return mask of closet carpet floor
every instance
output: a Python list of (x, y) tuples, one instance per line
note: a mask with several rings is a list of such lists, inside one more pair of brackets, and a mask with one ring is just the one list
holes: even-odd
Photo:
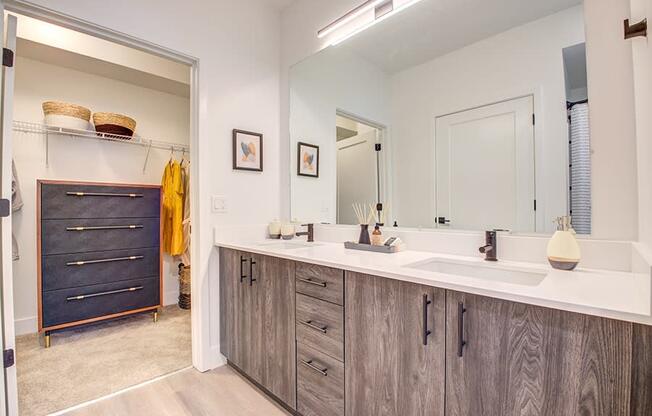
[(43, 348), (41, 337), (35, 334), (16, 337), (16, 359), (19, 395), (19, 408), (21, 416), (41, 416), (98, 398), (192, 365), (190, 312), (173, 305), (162, 309), (157, 323), (153, 323), (151, 312), (117, 320), (51, 334), (52, 346), (48, 349)]

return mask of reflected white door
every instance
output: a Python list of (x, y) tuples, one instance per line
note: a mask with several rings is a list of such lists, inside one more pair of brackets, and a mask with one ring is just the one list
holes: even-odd
[(436, 179), (435, 202), (437, 217), (444, 217), (450, 220), (449, 227), (473, 230), (498, 228), (526, 232), (535, 232), (535, 189), (533, 97), (529, 96), (436, 118)]
[[(1, 272), (2, 276), (1, 317), (3, 326), (1, 351), (15, 350), (14, 310), (13, 299), (12, 236), (11, 215), (1, 219), (0, 226), (0, 253), (2, 264)], [(12, 132), (14, 81), (13, 58), (9, 67), (3, 63), (2, 72), (2, 91), (0, 124), (2, 129), (2, 136), (0, 148), (0, 186), (1, 198), (11, 201), (12, 189)], [(18, 415), (16, 365), (4, 369), (3, 386), (3, 399), (2, 414)], [(7, 15), (0, 32), (4, 35), (4, 47), (14, 53), (16, 49), (16, 32), (17, 18), (12, 15)], [(0, 12), (4, 14), (3, 5), (0, 1)]]
[(373, 130), (337, 142), (337, 224), (357, 224), (357, 219), (352, 208), (352, 203), (371, 203), (375, 204), (378, 200), (377, 191), (378, 180), (375, 145), (377, 141), (377, 130)]

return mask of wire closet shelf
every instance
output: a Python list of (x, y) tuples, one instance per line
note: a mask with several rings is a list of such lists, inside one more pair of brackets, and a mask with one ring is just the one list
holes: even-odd
[(143, 170), (145, 170), (148, 161), (151, 148), (182, 152), (189, 155), (189, 146), (182, 144), (133, 136), (135, 137), (100, 132), (88, 130), (82, 130), (51, 126), (39, 123), (13, 120), (13, 130), (17, 132), (39, 134), (44, 135), (46, 140), (46, 166), (49, 166), (49, 135), (55, 135), (68, 136), (72, 138), (93, 140), (103, 142), (111, 142), (144, 147), (148, 148)]

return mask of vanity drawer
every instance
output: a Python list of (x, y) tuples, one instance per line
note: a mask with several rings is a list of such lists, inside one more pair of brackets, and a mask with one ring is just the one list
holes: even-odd
[(114, 219), (43, 220), (41, 225), (42, 229), (42, 255), (64, 254), (111, 250), (153, 247), (158, 247), (160, 238), (160, 218), (120, 218)]
[(342, 270), (328, 267), (305, 263), (296, 263), (296, 292), (314, 297), (340, 305), (343, 305), (343, 282), (344, 274)]
[(318, 350), (340, 361), (344, 359), (343, 346), (343, 307), (338, 305), (297, 293), (296, 302), (296, 332), (297, 342)]
[(84, 184), (53, 184), (41, 183), (41, 205), (42, 219), (100, 218), (115, 218), (160, 217), (160, 187), (155, 187), (150, 188), (140, 187), (107, 186)]
[(137, 279), (107, 284), (96, 285), (45, 292), (42, 296), (43, 310), (48, 312), (43, 314), (43, 326), (46, 327), (109, 315), (149, 307), (159, 306), (160, 302), (160, 282), (158, 277), (145, 279)]
[(344, 364), (318, 351), (299, 343), (297, 347), (297, 410), (304, 416), (344, 416)]
[(160, 266), (160, 249), (153, 248), (106, 251), (46, 256), (42, 256), (42, 290), (46, 291), (121, 281), (152, 276), (159, 276)]

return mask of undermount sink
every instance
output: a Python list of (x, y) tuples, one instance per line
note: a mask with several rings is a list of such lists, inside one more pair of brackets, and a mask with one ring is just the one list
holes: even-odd
[(434, 272), (499, 282), (527, 286), (536, 286), (540, 284), (546, 276), (547, 272), (536, 270), (526, 270), (509, 267), (503, 267), (499, 264), (492, 265), (488, 265), (478, 262), (465, 261), (461, 260), (434, 259), (424, 261), (412, 264), (405, 267)]
[(312, 242), (300, 241), (269, 241), (257, 244), (257, 246), (281, 249), (294, 249), (312, 247), (321, 245), (322, 244)]

